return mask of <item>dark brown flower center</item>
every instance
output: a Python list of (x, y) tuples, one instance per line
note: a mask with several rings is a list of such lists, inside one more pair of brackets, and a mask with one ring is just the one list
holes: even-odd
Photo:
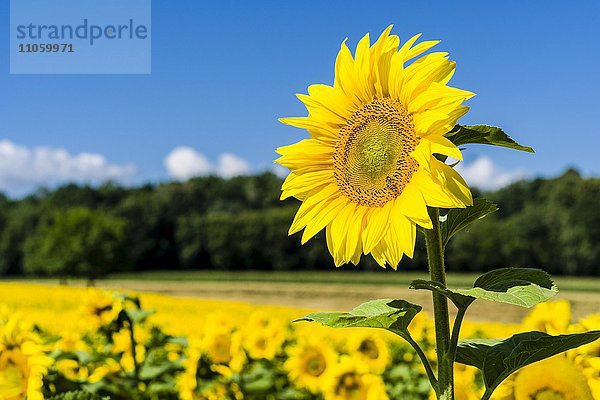
[(387, 98), (376, 100), (355, 112), (340, 130), (334, 158), (334, 175), (341, 192), (351, 200), (359, 204), (371, 207), (381, 207), (401, 194), (404, 188), (418, 168), (418, 162), (409, 155), (419, 143), (411, 116), (400, 102)]

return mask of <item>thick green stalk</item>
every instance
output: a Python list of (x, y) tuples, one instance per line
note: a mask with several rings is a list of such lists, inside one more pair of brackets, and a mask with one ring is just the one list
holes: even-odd
[[(440, 390), (438, 397), (441, 400), (454, 400), (453, 362), (450, 347), (450, 325), (447, 298), (441, 294), (432, 291), (433, 296), (434, 316), (436, 339), (436, 346), (438, 362), (438, 382)], [(431, 230), (425, 230), (425, 235), (430, 276), (431, 280), (446, 285), (443, 248), (439, 217), (439, 209), (430, 207), (429, 211), (433, 226)]]

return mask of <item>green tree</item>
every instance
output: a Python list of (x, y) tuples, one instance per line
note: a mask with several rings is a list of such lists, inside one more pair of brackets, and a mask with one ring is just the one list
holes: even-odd
[(26, 273), (39, 274), (64, 278), (70, 276), (83, 276), (92, 281), (96, 278), (117, 270), (121, 269), (126, 262), (124, 255), (124, 237), (126, 222), (122, 219), (83, 207), (75, 207), (69, 209), (57, 211), (43, 218), (35, 230), (25, 241), (23, 266)]

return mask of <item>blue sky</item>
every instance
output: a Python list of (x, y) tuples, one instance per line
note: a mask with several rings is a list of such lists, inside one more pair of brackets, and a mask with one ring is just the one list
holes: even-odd
[[(299, 140), (305, 133), (278, 123), (277, 117), (305, 115), (302, 104), (294, 97), (312, 83), (332, 83), (334, 61), (341, 41), (347, 36), (352, 47), (367, 31), (376, 36), (390, 23), (403, 40), (421, 31), (426, 39), (443, 39), (439, 48), (449, 52), (458, 65), (452, 84), (478, 93), (469, 103), (473, 110), (461, 121), (465, 123), (486, 123), (504, 127), (513, 137), (537, 150), (535, 155), (496, 148), (472, 147), (467, 151), (464, 172), (473, 180), (485, 184), (489, 170), (503, 174), (506, 182), (518, 176), (556, 175), (568, 166), (575, 166), (588, 175), (600, 175), (597, 159), (600, 137), (597, 122), (600, 87), (599, 63), (600, 11), (599, 2), (509, 1), (497, 2), (311, 1), (242, 1), (152, 0), (152, 73), (148, 75), (9, 75), (8, 1), (0, 2), (0, 20), (4, 21), (0, 34), (0, 150), (0, 189), (18, 195), (38, 184), (53, 184), (65, 179), (98, 180), (105, 176), (93, 168), (109, 170), (128, 183), (170, 179), (165, 158), (171, 153), (171, 177), (185, 177), (185, 167), (191, 165), (199, 171), (227, 174), (228, 167), (241, 171), (271, 169), (275, 148)], [(13, 153), (26, 154), (24, 159), (31, 163), (49, 153), (77, 172), (61, 175), (43, 165), (26, 177), (15, 173), (15, 167), (5, 160)], [(86, 165), (78, 169), (72, 166), (80, 161)]]

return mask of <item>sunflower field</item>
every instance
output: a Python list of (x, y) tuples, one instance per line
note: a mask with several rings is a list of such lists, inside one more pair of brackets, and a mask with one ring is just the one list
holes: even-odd
[[(216, 399), (321, 399), (330, 400), (429, 399), (432, 394), (425, 372), (412, 348), (392, 334), (370, 330), (348, 329), (332, 330), (304, 323), (291, 323), (308, 310), (271, 306), (259, 306), (242, 303), (169, 297), (156, 294), (128, 294), (89, 289), (34, 284), (4, 283), (0, 285), (3, 300), (0, 312), (0, 400), (25, 399)], [(505, 382), (495, 395), (494, 399), (537, 400), (600, 399), (600, 343), (593, 343), (522, 369)], [(533, 329), (555, 334), (600, 328), (600, 314), (591, 315), (578, 321), (571, 321), (570, 304), (564, 300), (537, 305), (520, 324), (481, 323), (465, 322), (462, 337), (506, 337), (524, 329)], [(456, 398), (460, 400), (480, 399), (482, 390), (481, 378), (475, 368), (456, 366)], [(417, 340), (432, 363), (436, 360), (432, 320), (420, 313), (410, 326), (412, 336)]]

